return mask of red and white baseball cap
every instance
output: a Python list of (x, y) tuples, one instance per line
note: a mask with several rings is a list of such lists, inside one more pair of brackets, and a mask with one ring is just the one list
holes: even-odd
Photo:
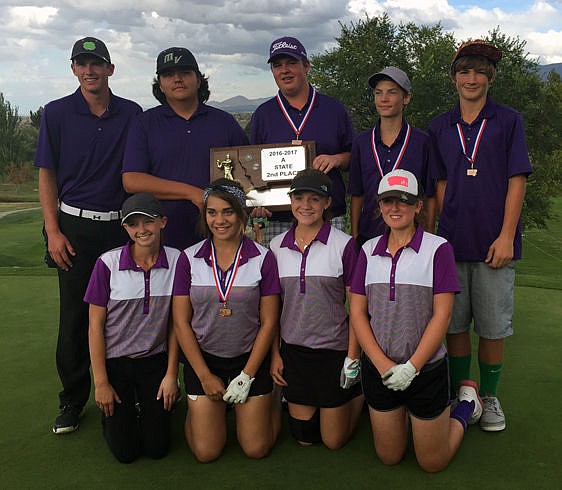
[(385, 174), (379, 183), (377, 200), (379, 201), (386, 198), (396, 198), (403, 202), (411, 205), (415, 204), (420, 199), (419, 194), (419, 189), (417, 180), (414, 174), (406, 170), (398, 169)]

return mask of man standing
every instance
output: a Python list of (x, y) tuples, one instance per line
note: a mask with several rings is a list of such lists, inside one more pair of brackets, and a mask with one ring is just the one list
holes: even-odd
[[(345, 188), (341, 173), (349, 167), (352, 141), (355, 136), (351, 120), (344, 106), (339, 102), (317, 91), (306, 79), (311, 66), (304, 47), (298, 39), (291, 37), (283, 37), (271, 42), (268, 62), (279, 90), (277, 96), (260, 105), (253, 114), (251, 124), (251, 144), (289, 143), (293, 140), (311, 140), (316, 142), (316, 157), (312, 163), (313, 167), (326, 173), (332, 179), (332, 196), (333, 202), (330, 210), (333, 217), (332, 224), (343, 230), (345, 226)], [(288, 230), (292, 221), (292, 215), (290, 211), (272, 214), (264, 208), (255, 208), (252, 217), (269, 217), (269, 223), (264, 234), (264, 245), (267, 245), (273, 236)]]
[(60, 410), (53, 427), (53, 433), (60, 434), (75, 431), (79, 425), (79, 416), (89, 397), (91, 382), (89, 368), (88, 333), (88, 306), (83, 299), (94, 264), (100, 254), (125, 242), (126, 238), (121, 229), (119, 211), (125, 195), (121, 182), (120, 173), (126, 135), (130, 121), (142, 110), (138, 104), (116, 96), (109, 90), (108, 79), (115, 72), (105, 43), (93, 37), (86, 37), (75, 42), (71, 56), (71, 68), (79, 83), (79, 88), (72, 94), (47, 104), (42, 115), (35, 165), (39, 168), (39, 194), (44, 217), (48, 254), (57, 267), (59, 279), (60, 309), (59, 333), (56, 353), (57, 367), (63, 388), (59, 394)]
[(368, 82), (373, 91), (375, 105), (379, 118), (375, 126), (359, 134), (353, 143), (350, 167), (349, 192), (351, 196), (350, 213), (351, 233), (361, 245), (370, 239), (383, 234), (387, 228), (380, 212), (376, 191), (384, 175), (399, 168), (413, 173), (423, 189), (423, 207), (420, 221), (426, 231), (433, 232), (435, 217), (435, 186), (429, 175), (430, 149), (430, 141), (427, 134), (411, 125), (406, 121), (404, 113), (412, 98), (411, 83), (407, 74), (397, 67), (389, 66), (369, 77)]
[(217, 147), (248, 145), (248, 139), (239, 124), (230, 114), (205, 104), (210, 95), (207, 78), (200, 72), (197, 61), (190, 51), (181, 47), (170, 47), (157, 56), (156, 71), (157, 76), (153, 84), (153, 93), (161, 104), (147, 111), (134, 122), (128, 138), (123, 165), (123, 182), (126, 190), (132, 193), (149, 192), (161, 201), (168, 223), (164, 233), (164, 244), (183, 250), (203, 238), (198, 230), (200, 216), (199, 209), (203, 203), (203, 189), (210, 182), (210, 148)]
[(472, 352), (470, 330), (472, 322), (478, 338), (479, 386), (484, 405), (479, 427), (486, 431), (500, 431), (506, 428), (506, 419), (497, 395), (503, 361), (505, 338), (513, 334), (512, 321), (514, 306), (515, 262), (520, 259), (522, 250), (521, 215), (527, 178), (532, 171), (526, 144), (523, 120), (520, 114), (512, 108), (497, 104), (488, 96), (488, 91), (496, 76), (496, 66), (503, 56), (498, 47), (480, 40), (464, 42), (455, 54), (449, 73), (460, 99), (454, 109), (435, 118), (429, 125), (429, 133), (436, 151), (431, 167), (431, 176), (437, 180), (436, 192), (439, 215), (438, 234), (453, 244), (461, 293), (456, 296), (447, 342), (452, 379), (457, 389), (460, 385), (473, 384), (470, 378)]

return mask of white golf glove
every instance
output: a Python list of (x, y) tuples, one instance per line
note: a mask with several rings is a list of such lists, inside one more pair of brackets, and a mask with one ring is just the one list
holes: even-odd
[(346, 356), (340, 375), (340, 385), (342, 389), (348, 389), (358, 382), (359, 382), (360, 378), (360, 359), (352, 359)]
[(250, 389), (251, 385), (255, 378), (251, 378), (242, 370), (240, 374), (230, 382), (224, 395), (223, 400), (228, 403), (244, 403), (248, 396)]
[(395, 365), (382, 375), (383, 384), (388, 388), (395, 391), (403, 391), (408, 388), (415, 377), (419, 374), (409, 360), (405, 363)]

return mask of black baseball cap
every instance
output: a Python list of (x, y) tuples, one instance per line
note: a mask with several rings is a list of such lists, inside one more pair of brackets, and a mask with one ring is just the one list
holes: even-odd
[(128, 198), (123, 204), (122, 209), (122, 224), (131, 216), (135, 214), (141, 214), (153, 218), (163, 217), (163, 209), (159, 200), (156, 199), (152, 194), (146, 193), (137, 193)]
[(288, 194), (301, 191), (311, 191), (323, 196), (331, 196), (331, 189), (332, 185), (331, 180), (326, 174), (318, 170), (307, 169), (298, 173), (292, 181)]
[(83, 54), (92, 55), (100, 58), (107, 63), (111, 63), (111, 59), (107, 48), (105, 44), (100, 40), (93, 37), (85, 37), (75, 42), (73, 47), (71, 56), (71, 60), (73, 60), (78, 56)]
[(190, 68), (199, 72), (199, 68), (196, 60), (193, 54), (188, 49), (180, 47), (170, 47), (160, 53), (157, 58), (156, 69), (156, 74), (158, 75), (167, 70), (182, 68)]

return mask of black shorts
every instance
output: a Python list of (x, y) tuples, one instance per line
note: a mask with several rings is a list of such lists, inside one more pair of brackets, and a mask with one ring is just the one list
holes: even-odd
[(425, 365), (406, 390), (402, 391), (394, 391), (386, 387), (382, 382), (381, 376), (374, 365), (370, 361), (366, 355), (362, 353), (362, 383), (366, 401), (370, 407), (378, 411), (390, 411), (405, 405), (411, 415), (417, 418), (430, 420), (436, 418), (446, 409), (450, 402), (450, 391), (448, 362), (446, 357), (433, 363)]
[(359, 382), (349, 389), (340, 388), (340, 375), (347, 352), (324, 349), (315, 349), (282, 342), (280, 350), (284, 366), (283, 376), (289, 385), (283, 388), (283, 394), (288, 402), (303, 405), (325, 408), (332, 408), (341, 406), (361, 394), (361, 387)]
[[(226, 390), (231, 380), (238, 376), (245, 366), (250, 356), (250, 352), (233, 358), (223, 358), (202, 351), (204, 360), (212, 373), (222, 379)], [(250, 389), (249, 396), (256, 396), (271, 393), (273, 389), (273, 381), (269, 372), (270, 362), (269, 354), (260, 366)], [(188, 362), (184, 362), (184, 382), (187, 395), (206, 395), (198, 377)]]

